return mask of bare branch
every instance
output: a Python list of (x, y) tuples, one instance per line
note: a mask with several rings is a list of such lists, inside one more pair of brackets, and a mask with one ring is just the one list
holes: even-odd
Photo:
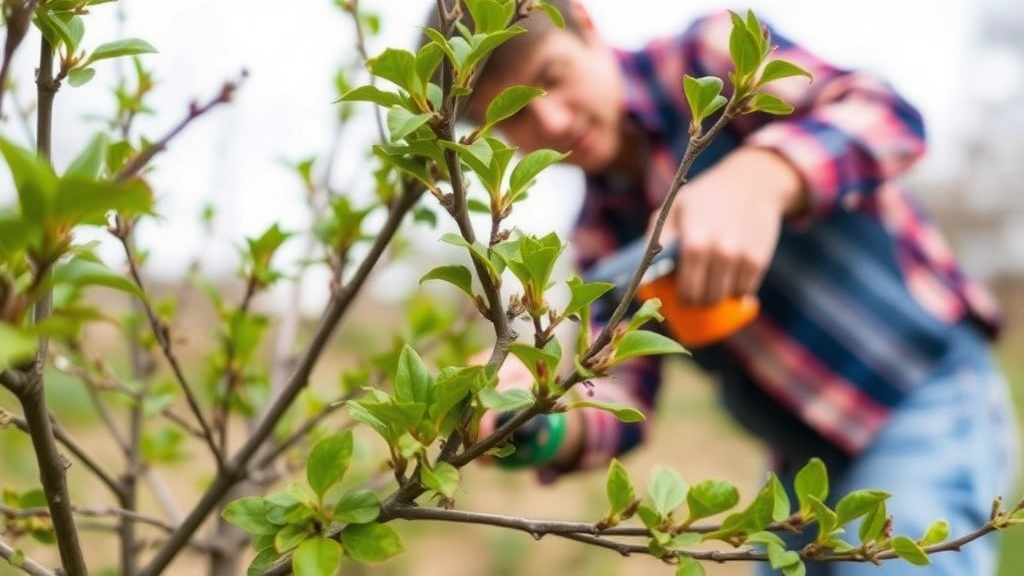
[[(116, 518), (126, 521), (135, 522), (155, 527), (167, 533), (173, 532), (176, 527), (162, 520), (133, 511), (116, 507), (105, 507), (95, 506), (91, 507), (71, 506), (74, 513), (79, 516), (91, 518)], [(0, 516), (6, 516), (12, 518), (50, 517), (50, 512), (46, 507), (17, 509), (0, 504)]]
[[(151, 329), (171, 369), (202, 432), (202, 436), (219, 467), (223, 465), (224, 457), (216, 444), (210, 425), (203, 413), (192, 387), (188, 381), (174, 351), (168, 328), (158, 317), (151, 304), (144, 297), (141, 302)], [(121, 242), (129, 267), (130, 274), (142, 293), (147, 293), (134, 253), (128, 240), (130, 235), (126, 227), (119, 226), (116, 235)]]
[(39, 0), (16, 0), (3, 3), (3, 15), (7, 32), (4, 45), (3, 60), (0, 64), (0, 119), (3, 119), (2, 104), (10, 73), (10, 66), (13, 61), (15, 53), (26, 35)]
[(34, 576), (57, 576), (56, 572), (27, 557), (17, 558), (17, 564), (16, 559), (19, 555), (19, 551), (15, 549), (1, 539), (0, 542), (0, 558), (4, 559), (27, 574)]
[[(356, 34), (356, 48), (361, 60), (365, 63), (369, 61), (369, 57), (366, 46), (366, 40), (362, 24), (359, 15), (359, 0), (351, 0), (346, 6), (346, 11), (350, 13)], [(380, 142), (387, 142), (387, 137), (382, 118), (378, 109), (374, 107), (373, 114), (377, 129)], [(370, 85), (375, 85), (376, 77), (371, 74), (369, 79)]]
[(190, 105), (187, 115), (163, 137), (143, 150), (124, 166), (113, 179), (117, 182), (122, 182), (138, 174), (156, 155), (165, 150), (168, 144), (190, 124), (219, 105), (229, 103), (242, 80), (247, 76), (247, 72), (243, 70), (239, 79), (233, 82), (225, 82), (216, 96), (206, 103), (201, 105), (194, 102)]
[[(54, 435), (57, 441), (62, 445), (87, 467), (94, 475), (116, 495), (120, 494), (120, 488), (118, 482), (106, 472), (103, 466), (94, 460), (85, 450), (78, 446), (75, 442), (55, 421), (51, 415), (50, 420)], [(24, 418), (6, 412), (6, 417), (21, 431), (30, 434), (29, 425)], [(0, 408), (0, 416), (4, 415), (4, 411)]]

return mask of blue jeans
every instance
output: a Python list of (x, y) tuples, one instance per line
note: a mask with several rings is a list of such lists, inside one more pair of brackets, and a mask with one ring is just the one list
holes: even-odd
[[(1018, 435), (1013, 407), (1003, 375), (992, 358), (987, 343), (967, 324), (953, 328), (954, 350), (936, 371), (892, 413), (892, 417), (871, 446), (831, 477), (829, 505), (834, 506), (838, 498), (856, 489), (880, 489), (892, 494), (886, 504), (894, 525), (894, 534), (919, 539), (932, 522), (941, 518), (950, 522), (952, 539), (978, 528), (988, 520), (994, 497), (1002, 495), (1006, 506), (1013, 506), (1018, 468)], [(868, 563), (807, 563), (807, 576), (991, 576), (995, 573), (998, 556), (998, 534), (990, 534), (965, 546), (959, 551), (942, 552), (930, 556), (932, 564), (922, 568), (898, 559), (884, 562), (881, 567)], [(787, 490), (791, 490), (793, 477), (802, 462), (776, 471)], [(782, 573), (760, 564), (757, 574), (763, 576)], [(857, 526), (847, 527), (846, 536), (857, 544)], [(795, 537), (787, 545), (797, 549), (804, 543)]]

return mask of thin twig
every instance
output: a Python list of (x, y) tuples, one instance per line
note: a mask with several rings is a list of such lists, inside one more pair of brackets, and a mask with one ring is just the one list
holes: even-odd
[[(241, 380), (241, 368), (235, 368), (237, 349), (234, 342), (229, 338), (223, 340), (224, 346), (225, 358), (224, 362), (225, 370), (223, 395), (214, 412), (220, 451), (222, 453), (228, 453), (228, 439), (231, 398), (235, 392)], [(250, 271), (244, 295), (237, 309), (237, 313), (243, 316), (247, 316), (259, 287), (255, 269)]]
[(355, 392), (348, 392), (341, 398), (331, 402), (296, 429), (285, 439), (277, 443), (273, 450), (261, 456), (260, 460), (252, 468), (257, 471), (261, 471), (272, 465), (276, 460), (300, 441), (308, 437), (309, 433), (319, 424), (334, 412), (344, 406), (346, 402), (355, 396)]
[[(661, 249), (659, 238), (675, 198), (685, 182), (685, 178), (697, 157), (739, 112), (747, 102), (746, 98), (741, 99), (731, 98), (722, 114), (706, 132), (690, 140), (669, 189), (658, 210), (656, 220), (647, 243), (647, 248), (638, 267), (610, 318), (581, 359), (584, 365), (593, 360), (611, 341), (612, 335), (633, 301), (643, 276), (654, 257)], [(586, 378), (575, 370), (560, 381), (560, 388), (564, 390)]]
[(387, 219), (370, 248), (366, 257), (360, 264), (349, 283), (333, 294), (309, 345), (297, 364), (295, 371), (278, 397), (234, 456), (220, 471), (180, 527), (142, 570), (140, 576), (156, 576), (162, 572), (232, 488), (244, 477), (250, 461), (259, 451), (264, 442), (272, 435), (280, 419), (291, 406), (297, 396), (308, 384), (313, 368), (325, 349), (331, 336), (344, 315), (351, 307), (374, 267), (393, 238), (402, 220), (423, 193), (423, 187), (408, 183), (390, 209)]
[[(347, 6), (347, 11), (351, 14), (356, 35), (356, 42), (355, 46), (360, 57), (365, 64), (370, 60), (366, 46), (366, 40), (362, 24), (359, 15), (359, 0), (351, 0)], [(385, 142), (387, 139), (385, 128), (378, 107), (373, 107), (373, 114), (380, 142)], [(376, 80), (376, 76), (371, 74), (369, 78), (370, 85), (375, 85)]]
[(57, 576), (56, 572), (44, 566), (33, 559), (20, 555), (20, 551), (14, 548), (2, 540), (0, 540), (0, 557), (27, 574), (31, 576)]
[(39, 0), (16, 0), (3, 3), (3, 15), (7, 32), (3, 54), (3, 60), (0, 64), (0, 119), (3, 119), (2, 104), (8, 82), (7, 81), (10, 74), (10, 67), (13, 62), (15, 53), (25, 37)]
[(206, 103), (201, 105), (194, 102), (190, 105), (187, 115), (163, 137), (147, 147), (129, 161), (115, 176), (114, 181), (123, 182), (136, 175), (159, 153), (166, 149), (169, 143), (190, 124), (219, 105), (229, 103), (242, 80), (248, 75), (244, 70), (237, 81), (224, 83), (216, 96)]
[[(155, 527), (167, 533), (173, 532), (176, 527), (162, 520), (133, 511), (117, 507), (101, 506), (86, 507), (82, 506), (71, 506), (77, 516), (92, 518), (115, 518), (147, 525)], [(5, 516), (13, 518), (50, 517), (49, 509), (43, 507), (19, 509), (0, 504), (0, 516)]]
[[(220, 467), (223, 463), (224, 457), (214, 439), (212, 430), (209, 423), (204, 415), (197, 398), (174, 351), (168, 328), (158, 317), (151, 304), (145, 299), (141, 299), (149, 325), (171, 369), (202, 432), (202, 437)], [(126, 233), (120, 232), (115, 235), (121, 242), (129, 267), (130, 275), (143, 294), (147, 293), (135, 256), (132, 250)]]
[[(55, 438), (62, 445), (79, 460), (105, 485), (116, 495), (120, 493), (120, 487), (117, 481), (106, 472), (105, 468), (98, 463), (67, 434), (62, 429), (51, 416), (51, 421)], [(28, 424), (25, 419), (10, 413), (4, 414), (13, 425), (26, 434), (30, 433)], [(0, 409), (0, 413), (6, 412)]]

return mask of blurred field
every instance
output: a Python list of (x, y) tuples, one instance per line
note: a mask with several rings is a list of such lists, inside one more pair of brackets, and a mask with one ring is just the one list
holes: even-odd
[[(453, 524), (399, 522), (407, 553), (389, 562), (370, 567), (349, 564), (343, 572), (350, 575), (395, 576), (527, 576), (555, 574), (598, 576), (672, 575), (674, 569), (648, 557), (625, 558), (612, 551), (594, 548), (549, 536), (537, 542), (529, 535), (500, 529)], [(766, 464), (762, 448), (733, 424), (716, 406), (713, 383), (681, 362), (673, 365), (675, 376), (664, 388), (652, 441), (624, 460), (636, 486), (643, 487), (652, 468), (660, 463), (675, 469), (690, 483), (710, 478), (726, 480), (736, 483), (745, 499), (752, 496), (763, 476)], [(525, 518), (590, 522), (598, 519), (605, 509), (603, 471), (573, 475), (552, 486), (539, 486), (528, 473), (508, 474), (483, 466), (471, 466), (464, 471), (464, 483), (456, 504), (459, 509), (520, 516)], [(91, 447), (100, 459), (117, 463), (105, 435), (85, 408), (88, 400), (73, 382), (53, 381), (52, 406), (80, 440)], [(1019, 410), (1024, 411), (1024, 291), (1019, 282), (996, 286), (1013, 321), (999, 351), (1014, 385), (1014, 398)], [(373, 343), (372, 333), (382, 325), (381, 312), (362, 305), (335, 343), (335, 349), (317, 373), (320, 380), (333, 383), (338, 368), (351, 355), (353, 343)], [(0, 430), (0, 486), (31, 487), (34, 473), (27, 444), (23, 436), (11, 430)], [(1024, 528), (1008, 533), (1001, 576), (1021, 576), (1024, 563)], [(190, 502), (205, 480), (200, 474), (174, 473), (168, 489), (182, 502)], [(116, 556), (107, 534), (86, 537), (88, 555), (96, 567), (111, 565)], [(84, 479), (84, 474), (78, 466), (72, 469), (72, 493), (79, 502), (93, 504), (102, 490)], [(749, 564), (706, 565), (709, 576), (746, 576)], [(206, 565), (187, 558), (174, 564), (168, 574), (206, 574)], [(23, 544), (31, 556), (52, 563), (53, 551), (25, 540)], [(21, 573), (0, 564), (0, 576)], [(0, 396), (0, 406), (12, 405)], [(100, 569), (97, 574), (113, 576)]]

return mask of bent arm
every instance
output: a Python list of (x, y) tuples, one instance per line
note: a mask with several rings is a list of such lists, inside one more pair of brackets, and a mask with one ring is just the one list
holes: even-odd
[[(779, 117), (761, 113), (738, 117), (732, 125), (746, 146), (774, 151), (794, 168), (802, 181), (806, 202), (802, 215), (808, 218), (821, 217), (837, 207), (856, 209), (864, 198), (872, 196), (882, 183), (902, 174), (925, 153), (924, 125), (920, 113), (885, 80), (868, 72), (839, 69), (769, 28), (772, 44), (777, 46), (773, 57), (790, 61), (809, 71), (813, 77), (812, 83), (802, 76), (772, 82), (765, 87), (766, 91), (782, 98), (796, 108), (791, 115)], [(701, 19), (683, 36), (683, 48), (690, 71), (726, 78), (733, 68), (727, 48), (731, 22), (728, 12)]]

